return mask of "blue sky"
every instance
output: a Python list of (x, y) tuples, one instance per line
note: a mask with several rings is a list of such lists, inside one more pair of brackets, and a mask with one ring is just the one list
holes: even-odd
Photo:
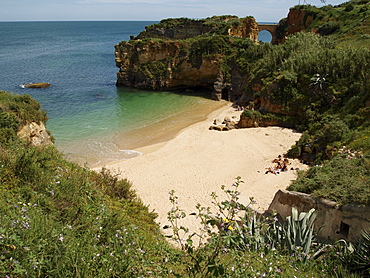
[[(203, 18), (215, 15), (235, 15), (242, 17), (252, 15), (260, 22), (276, 22), (288, 15), (289, 8), (299, 4), (303, 4), (303, 0), (206, 0), (140, 0), (136, 1), (132, 0), (0, 0), (0, 21), (59, 21), (82, 20), (143, 20), (158, 21), (165, 18), (185, 17), (192, 18)], [(308, 3), (319, 7), (323, 5), (319, 0), (307, 0)], [(327, 0), (327, 4), (336, 5), (347, 1), (341, 0)]]

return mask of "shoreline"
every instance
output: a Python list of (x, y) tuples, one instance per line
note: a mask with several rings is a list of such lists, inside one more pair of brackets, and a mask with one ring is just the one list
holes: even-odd
[(126, 131), (116, 130), (74, 141), (64, 145), (57, 145), (57, 148), (68, 157), (68, 159), (81, 165), (87, 165), (91, 168), (96, 168), (134, 157), (140, 155), (142, 149), (145, 153), (149, 146), (154, 146), (158, 144), (158, 148), (173, 139), (183, 130), (196, 123), (206, 120), (208, 115), (228, 104), (228, 101), (216, 101), (205, 98), (200, 98), (189, 106), (180, 107), (177, 113), (153, 123), (147, 125)]
[[(179, 198), (179, 207), (188, 214), (195, 211), (198, 203), (206, 207), (212, 205), (211, 193), (215, 192), (221, 199), (225, 196), (220, 186), (231, 186), (239, 176), (243, 182), (238, 188), (241, 192), (240, 201), (245, 204), (249, 204), (249, 198), (253, 197), (257, 203), (254, 208), (260, 210), (266, 210), (278, 189), (285, 189), (296, 176), (296, 170), (290, 170), (277, 175), (265, 174), (267, 168), (273, 165), (272, 160), (278, 156), (283, 154), (300, 138), (301, 134), (286, 128), (275, 127), (240, 129), (225, 131), (208, 130), (215, 118), (223, 119), (225, 117), (240, 116), (241, 112), (231, 107), (231, 103), (228, 103), (208, 114), (205, 120), (189, 125), (167, 141), (148, 145), (134, 149), (143, 155), (130, 159), (108, 163), (104, 167), (118, 174), (120, 178), (126, 178), (132, 183), (132, 187), (145, 205), (158, 214), (156, 221), (161, 227), (168, 224), (167, 219), (167, 212), (171, 210), (168, 193), (173, 189)], [(195, 232), (200, 226), (190, 216), (182, 220), (182, 225)], [(292, 160), (290, 168), (308, 169), (305, 165), (296, 160)], [(93, 169), (98, 170), (103, 167), (97, 167)]]

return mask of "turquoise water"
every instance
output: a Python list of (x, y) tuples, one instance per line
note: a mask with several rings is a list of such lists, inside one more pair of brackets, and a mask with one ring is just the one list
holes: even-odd
[[(133, 147), (140, 145), (140, 141), (149, 141), (159, 132), (164, 129), (171, 129), (181, 121), (186, 126), (186, 116), (192, 120), (199, 120), (203, 114), (198, 114), (193, 117), (190, 112), (195, 113), (197, 107), (211, 105), (211, 101), (201, 96), (190, 96), (167, 92), (155, 92), (134, 90), (129, 88), (116, 88), (115, 83), (118, 69), (115, 65), (114, 45), (123, 40), (129, 40), (129, 35), (136, 35), (153, 22), (145, 21), (122, 21), (118, 22), (0, 22), (0, 90), (22, 94), (29, 94), (41, 103), (43, 109), (48, 112), (47, 128), (56, 139), (56, 146), (65, 153), (81, 162), (86, 161), (93, 165), (99, 162), (128, 158), (140, 154), (129, 150)], [(47, 82), (53, 85), (43, 89), (26, 89), (19, 87), (22, 83)]]

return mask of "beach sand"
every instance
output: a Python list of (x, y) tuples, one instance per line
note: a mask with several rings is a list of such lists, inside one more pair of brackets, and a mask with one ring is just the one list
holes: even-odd
[[(266, 168), (273, 166), (272, 160), (283, 154), (300, 138), (301, 134), (289, 129), (276, 127), (240, 129), (225, 131), (208, 130), (215, 118), (222, 119), (226, 116), (240, 116), (240, 112), (231, 107), (231, 103), (227, 103), (222, 107), (208, 115), (206, 120), (194, 124), (184, 129), (169, 141), (136, 149), (142, 152), (142, 156), (109, 164), (104, 167), (131, 181), (135, 190), (142, 201), (158, 214), (157, 221), (161, 227), (167, 224), (167, 212), (173, 207), (169, 201), (169, 193), (172, 189), (179, 198), (178, 205), (188, 214), (196, 211), (195, 207), (199, 203), (203, 206), (211, 206), (211, 193), (215, 192), (221, 199), (225, 196), (221, 189), (221, 184), (230, 187), (239, 175), (244, 182), (240, 186), (241, 196), (240, 201), (245, 204), (249, 204), (249, 197), (253, 197), (257, 203), (254, 207), (263, 211), (267, 209), (275, 194), (280, 189), (285, 189), (296, 176), (296, 171), (292, 170), (275, 175), (270, 173), (265, 175)], [(201, 226), (190, 215), (181, 224), (195, 231)], [(289, 168), (297, 168), (306, 169), (305, 165), (293, 160)]]

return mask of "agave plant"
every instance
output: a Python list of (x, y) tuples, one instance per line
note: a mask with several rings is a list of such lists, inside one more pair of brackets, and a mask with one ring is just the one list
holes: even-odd
[(239, 249), (247, 249), (255, 251), (259, 250), (263, 246), (265, 242), (264, 227), (266, 224), (266, 222), (262, 220), (261, 216), (256, 212), (254, 211), (249, 214), (246, 214), (244, 218), (240, 222), (236, 222), (235, 225), (236, 229), (235, 234), (237, 239), (236, 243)]
[[(293, 254), (298, 252), (302, 254), (305, 261), (307, 259), (312, 247), (315, 235), (314, 228), (314, 221), (318, 215), (314, 208), (307, 212), (298, 213), (297, 209), (293, 207), (292, 210), (292, 215), (287, 217), (285, 221), (276, 217), (274, 222), (269, 227), (266, 233), (266, 238), (265, 242), (269, 244), (272, 248), (288, 250), (289, 254)], [(316, 256), (320, 253), (321, 248), (320, 246), (313, 256)]]
[(355, 249), (350, 259), (350, 263), (351, 267), (355, 270), (363, 273), (364, 277), (370, 277), (370, 230), (368, 231), (367, 232), (366, 230), (361, 233), (361, 237), (355, 246)]
[(299, 215), (297, 209), (293, 207), (292, 210), (292, 216), (287, 217), (286, 225), (283, 230), (285, 235), (284, 237), (286, 240), (285, 245), (292, 254), (297, 248), (302, 248), (304, 254), (308, 254), (310, 250), (314, 236), (314, 221), (317, 216), (317, 212), (313, 208), (307, 212), (301, 212)]

